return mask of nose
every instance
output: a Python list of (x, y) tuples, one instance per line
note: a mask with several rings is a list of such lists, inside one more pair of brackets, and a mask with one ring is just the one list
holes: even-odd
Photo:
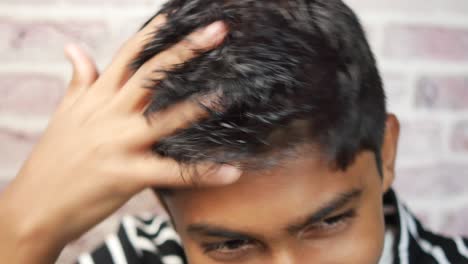
[(281, 252), (277, 252), (273, 257), (273, 261), (270, 263), (275, 264), (298, 264), (311, 263), (307, 261), (306, 261), (293, 253), (294, 252), (287, 251), (283, 251)]

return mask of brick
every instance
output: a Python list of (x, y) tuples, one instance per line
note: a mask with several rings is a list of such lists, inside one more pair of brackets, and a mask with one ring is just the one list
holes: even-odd
[(404, 106), (403, 105), (406, 100), (411, 94), (411, 88), (408, 83), (408, 77), (404, 74), (399, 73), (395, 72), (384, 72), (382, 75), (383, 82), (387, 98), (388, 107), (390, 111), (397, 111)]
[(97, 20), (69, 21), (40, 20), (42, 21), (26, 21), (0, 18), (0, 58), (3, 62), (8, 61), (23, 61), (27, 63), (40, 62), (48, 63), (55, 61), (64, 62), (63, 49), (64, 45), (70, 42), (78, 43), (90, 49), (92, 54), (98, 54), (106, 51), (108, 43), (112, 40), (110, 31), (107, 24), (103, 21)]
[(20, 131), (12, 130), (5, 128), (0, 128), (0, 169), (3, 173), (11, 175), (15, 175), (18, 171), (32, 149), (33, 145), (36, 143), (39, 138), (39, 134), (33, 134), (27, 133)]
[(442, 227), (440, 231), (444, 234), (451, 236), (459, 236), (459, 235), (463, 236), (468, 237), (468, 225), (466, 225), (466, 219), (468, 219), (468, 203), (461, 208), (457, 208), (452, 210), (446, 214), (443, 220)]
[(57, 3), (60, 0), (2, 0), (2, 4), (11, 4), (32, 5)]
[(98, 1), (92, 0), (2, 0), (2, 3), (13, 4), (29, 5), (48, 4), (58, 4), (60, 3), (77, 5), (94, 5), (92, 6), (101, 5), (114, 5), (118, 4), (133, 5), (160, 5), (165, 0), (102, 0)]
[(464, 163), (465, 164), (446, 162), (448, 163), (442, 162), (428, 165), (421, 165), (410, 168), (399, 168), (397, 171), (396, 180), (394, 186), (408, 201), (415, 200), (423, 200), (428, 198), (435, 199), (440, 199), (449, 202), (452, 197), (459, 196), (465, 194), (468, 183), (468, 164)]
[(401, 128), (398, 149), (398, 160), (406, 161), (407, 160), (438, 160), (443, 157), (441, 155), (443, 143), (442, 132), (442, 126), (439, 122), (429, 119), (424, 120), (401, 120)]
[(409, 209), (418, 220), (426, 227), (430, 230), (433, 231), (437, 231), (437, 217), (435, 216), (434, 215), (432, 211), (427, 208), (420, 208), (411, 204), (412, 200), (407, 200), (403, 197), (402, 197), (401, 193), (397, 191), (397, 194), (400, 200), (401, 201), (402, 201), (404, 205), (408, 207)]
[(99, 1), (91, 0), (58, 0), (63, 3), (68, 4), (72, 4), (93, 5), (93, 6), (100, 5), (119, 5), (123, 4), (125, 5), (140, 6), (142, 5), (147, 6), (151, 6), (160, 5), (160, 2), (166, 2), (162, 0), (103, 0)]
[(384, 12), (390, 13), (395, 11), (414, 14), (443, 13), (453, 13), (463, 15), (468, 11), (468, 2), (465, 0), (410, 0), (412, 1), (404, 0), (343, 0), (353, 8), (360, 10)]
[(468, 28), (456, 28), (440, 26), (414, 25), (401, 25), (393, 24), (385, 27), (384, 32), (384, 56), (387, 58), (405, 60), (410, 59), (433, 60), (437, 60), (455, 62), (462, 62), (468, 60)]
[(9, 183), (16, 175), (16, 171), (12, 172), (13, 171), (8, 171), (7, 168), (0, 168), (0, 191), (1, 193), (1, 189), (5, 187), (7, 183)]
[(48, 115), (52, 113), (63, 96), (65, 89), (65, 85), (63, 80), (57, 77), (49, 75), (37, 73), (24, 73), (8, 74), (2, 73), (0, 76), (0, 94), (2, 95), (0, 98), (0, 113), (9, 113), (25, 115)]
[(377, 52), (379, 47), (378, 48), (379, 35), (380, 29), (373, 24), (369, 23), (368, 23), (365, 21), (361, 21), (363, 27), (364, 33), (365, 31), (365, 36), (373, 52)]
[(465, 121), (460, 121), (454, 126), (450, 141), (451, 141), (451, 149), (456, 152), (461, 152), (468, 153), (468, 120), (463, 120)]
[(466, 76), (424, 76), (419, 79), (416, 86), (415, 105), (419, 108), (453, 110), (468, 109), (468, 75)]
[(151, 16), (150, 14), (135, 18), (124, 18), (112, 21), (112, 28), (115, 28), (116, 33), (111, 43), (107, 44), (107, 49), (105, 53), (101, 54), (103, 58), (104, 57), (108, 59), (114, 56), (119, 49), (124, 43), (126, 41), (134, 35), (141, 27)]
[[(416, 206), (409, 206), (411, 210), (421, 222), (423, 226), (432, 232), (451, 237), (456, 236), (468, 236), (468, 229), (466, 225), (466, 218), (468, 215), (468, 204), (463, 206), (450, 209), (423, 208), (419, 208)], [(448, 204), (451, 201), (447, 201)]]

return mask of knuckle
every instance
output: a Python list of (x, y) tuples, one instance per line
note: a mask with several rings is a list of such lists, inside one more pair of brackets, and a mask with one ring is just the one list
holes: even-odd
[(178, 64), (181, 59), (180, 54), (176, 52), (170, 51), (171, 52), (166, 52), (163, 54), (152, 59), (143, 66), (142, 65), (143, 70), (143, 74), (146, 76), (150, 76), (162, 78), (163, 77), (161, 74), (169, 70), (176, 64)]
[(195, 51), (199, 49), (199, 45), (195, 42), (189, 37), (185, 38), (177, 44), (176, 53), (179, 54), (180, 57), (182, 61), (186, 61), (185, 60), (190, 58), (195, 55)]
[(203, 165), (205, 166), (198, 167), (194, 169), (194, 173), (192, 176), (194, 179), (194, 183), (198, 185), (206, 184), (209, 183), (213, 175), (215, 175), (217, 171), (217, 167), (213, 165)]
[(208, 115), (208, 112), (197, 103), (191, 103), (187, 105), (185, 111), (186, 115), (191, 119), (196, 119), (204, 117)]
[(191, 186), (195, 186), (200, 185), (201, 181), (200, 173), (198, 169), (193, 166), (186, 165), (184, 166), (180, 166), (180, 177), (182, 182), (187, 185)]
[(193, 50), (199, 48), (199, 44), (196, 42), (196, 38), (193, 37), (195, 36), (187, 36), (179, 42), (180, 46), (184, 48), (185, 49), (189, 50)]
[(201, 112), (197, 111), (194, 111), (192, 107), (192, 109), (187, 109), (180, 111), (172, 117), (169, 117), (168, 120), (171, 124), (172, 123), (175, 130), (180, 129), (182, 129), (188, 127), (204, 116)]
[(162, 75), (164, 71), (164, 67), (162, 66), (160, 62), (156, 61), (150, 64), (144, 65), (139, 71), (139, 75), (142, 77), (138, 79), (141, 79), (142, 85), (147, 85), (151, 84), (152, 80), (157, 81), (162, 79), (163, 77)]
[(164, 68), (167, 70), (168, 70), (179, 64), (183, 63), (187, 58), (186, 59), (186, 55), (183, 49), (178, 48), (171, 51), (167, 54), (167, 64)]

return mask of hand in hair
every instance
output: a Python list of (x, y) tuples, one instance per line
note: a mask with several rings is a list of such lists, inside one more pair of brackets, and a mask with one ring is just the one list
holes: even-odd
[(217, 22), (203, 29), (193, 32), (185, 39), (153, 57), (134, 72), (128, 67), (144, 46), (147, 36), (165, 23), (165, 17), (159, 16), (151, 21), (146, 27), (125, 43), (108, 68), (99, 76), (93, 61), (78, 48), (72, 45), (66, 48), (66, 55), (73, 65), (74, 73), (67, 93), (59, 106), (43, 136), (13, 182), (5, 189), (0, 197), (0, 224), (2, 231), (0, 238), (0, 263), (53, 263), (65, 245), (75, 239), (119, 208), (133, 196), (148, 187), (173, 187), (196, 183), (212, 185), (227, 184), (237, 180), (241, 172), (229, 165), (215, 166), (205, 163), (197, 167), (197, 178), (190, 181), (182, 177), (178, 163), (168, 158), (157, 157), (149, 148), (156, 142), (206, 115), (204, 107), (193, 101), (187, 100), (148, 117), (143, 116), (151, 90), (143, 88), (148, 80), (163, 79), (165, 71), (197, 56), (199, 50), (210, 50), (222, 42), (227, 30), (223, 23)]

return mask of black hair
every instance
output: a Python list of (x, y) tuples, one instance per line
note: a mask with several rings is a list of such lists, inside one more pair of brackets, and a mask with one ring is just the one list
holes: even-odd
[(219, 20), (225, 21), (229, 28), (228, 36), (218, 48), (207, 52), (200, 52), (200, 56), (168, 71), (165, 79), (153, 81), (149, 88), (156, 90), (146, 111), (147, 116), (185, 99), (205, 94), (218, 94), (217, 106), (207, 107), (210, 116), (158, 142), (152, 147), (155, 153), (173, 158), (183, 164), (193, 164), (203, 161), (237, 164), (249, 163), (258, 165), (265, 162), (265, 156), (305, 144), (315, 145), (340, 169), (346, 169), (360, 150), (373, 150), (381, 173), (381, 160), (380, 153), (385, 127), (386, 114), (384, 93), (378, 69), (361, 25), (352, 10), (339, 0), (173, 0), (166, 3), (157, 15), (167, 14), (167, 23), (154, 34), (132, 65), (135, 70), (155, 55), (182, 40), (190, 32)]

